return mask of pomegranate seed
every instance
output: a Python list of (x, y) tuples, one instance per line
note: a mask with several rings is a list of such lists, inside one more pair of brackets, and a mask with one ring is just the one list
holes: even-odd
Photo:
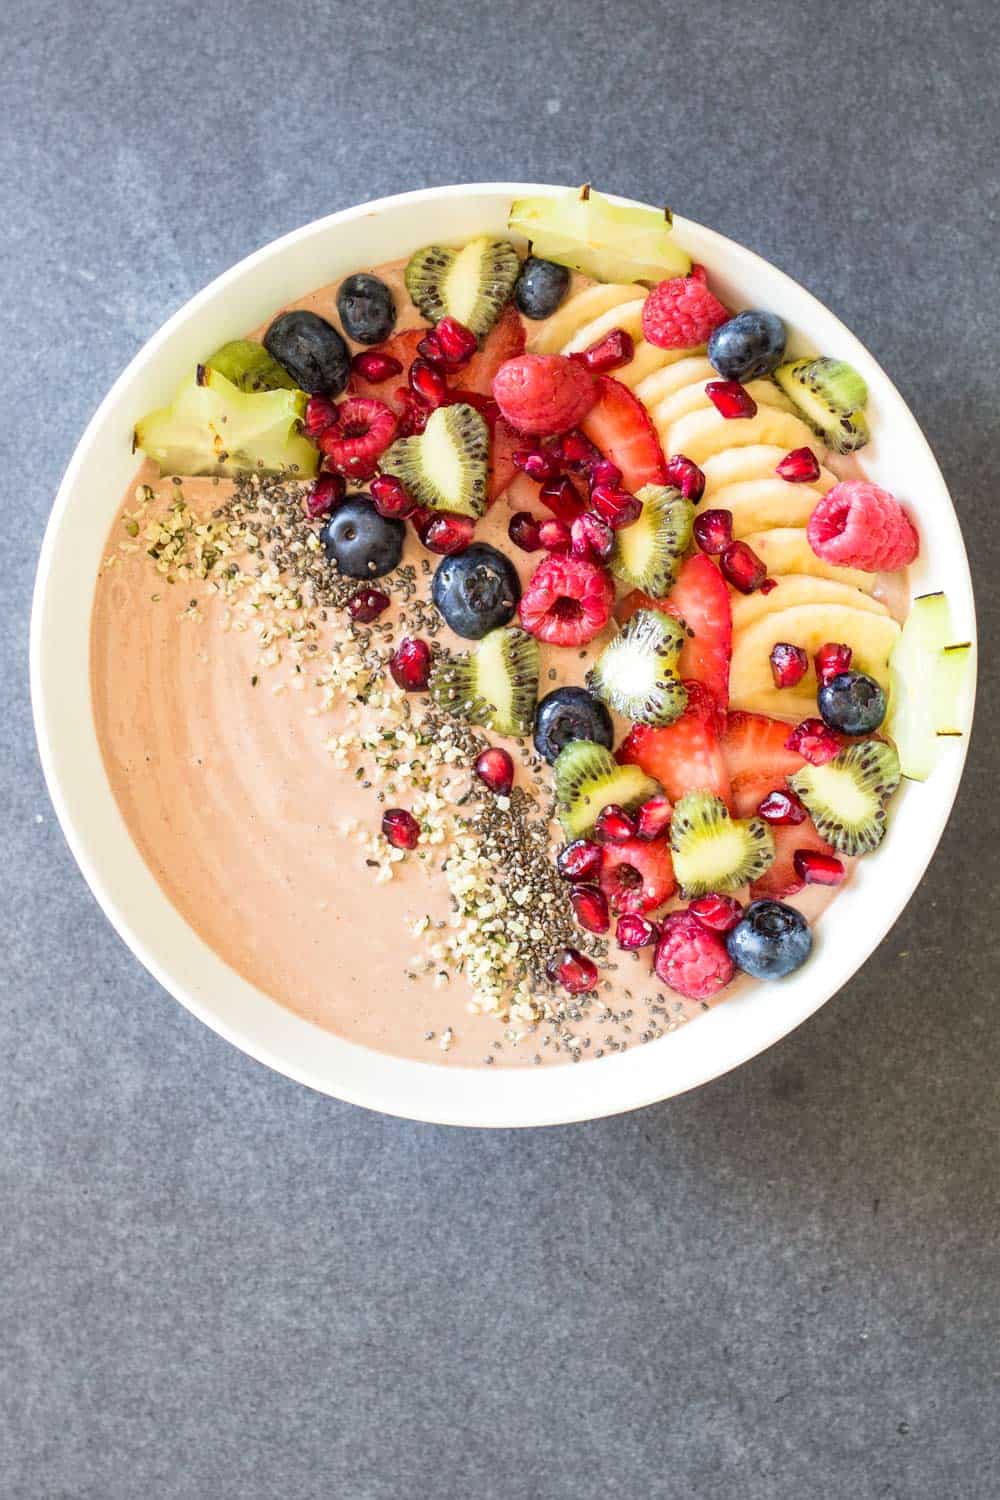
[(704, 473), (693, 461), (680, 453), (668, 459), (666, 467), (667, 483), (679, 489), (684, 497), (696, 504), (700, 501), (704, 493), (706, 483)]
[(446, 380), (441, 371), (422, 358), (417, 358), (411, 364), (408, 378), (413, 391), (429, 408), (435, 408), (441, 405), (447, 394), (448, 389)]
[(605, 522), (614, 530), (620, 530), (634, 523), (642, 513), (642, 502), (634, 495), (616, 485), (597, 484), (592, 488), (590, 496), (592, 507)]
[(389, 664), (390, 673), (398, 686), (406, 691), (425, 691), (428, 685), (431, 667), (431, 653), (429, 645), (422, 639), (405, 636), (390, 659)]
[(309, 488), (304, 500), (305, 513), (312, 519), (319, 519), (328, 515), (343, 499), (346, 493), (346, 481), (340, 474), (325, 472), (319, 475)]
[(489, 748), (480, 753), (474, 763), (475, 774), (491, 791), (501, 796), (506, 796), (512, 788), (514, 775), (514, 764), (511, 756), (506, 750), (499, 748)]
[(570, 528), (562, 521), (555, 517), (550, 517), (541, 522), (538, 527), (538, 538), (541, 546), (550, 553), (564, 553), (569, 550), (571, 539)]
[(513, 543), (522, 550), (529, 553), (539, 550), (542, 545), (539, 534), (539, 521), (528, 511), (519, 511), (512, 515), (508, 524), (508, 536)]
[(659, 942), (659, 929), (657, 925), (639, 914), (626, 914), (619, 917), (616, 926), (616, 939), (618, 947), (624, 950), (635, 950)]
[(557, 518), (569, 525), (575, 517), (582, 513), (583, 504), (573, 484), (563, 475), (544, 481), (539, 491), (539, 499)]
[(559, 982), (569, 993), (580, 994), (594, 989), (598, 981), (598, 970), (593, 961), (572, 947), (566, 947), (551, 959), (545, 968), (551, 982)]
[(753, 418), (757, 411), (757, 405), (746, 389), (737, 380), (711, 381), (706, 384), (705, 391), (716, 408), (725, 419)]
[(552, 452), (536, 449), (515, 451), (511, 457), (515, 467), (529, 478), (538, 483), (555, 478), (559, 473), (558, 461)]
[(370, 494), (375, 508), (383, 517), (404, 519), (412, 514), (415, 508), (415, 502), (399, 480), (392, 475), (379, 475), (371, 481)]
[(789, 643), (779, 642), (772, 647), (770, 654), (770, 662), (773, 680), (777, 689), (792, 687), (800, 682), (808, 670), (809, 662), (808, 655), (804, 649)]
[(707, 509), (696, 516), (694, 523), (694, 534), (696, 542), (701, 551), (711, 556), (717, 556), (724, 552), (732, 541), (733, 516), (731, 512), (725, 509)]
[(563, 463), (575, 472), (588, 473), (599, 463), (603, 461), (603, 456), (593, 443), (578, 430), (573, 428), (558, 439), (556, 449)]
[(817, 677), (820, 685), (826, 685), (836, 676), (850, 668), (852, 657), (852, 649), (844, 643), (825, 643), (816, 654), (814, 660)]
[(422, 543), (426, 549), (440, 555), (450, 556), (466, 550), (474, 540), (475, 522), (471, 517), (448, 512), (435, 512), (427, 525), (418, 532)]
[(841, 749), (840, 741), (820, 718), (810, 718), (801, 722), (790, 734), (785, 746), (788, 750), (798, 753), (811, 764), (819, 766), (833, 759)]
[(651, 798), (641, 805), (635, 816), (636, 836), (644, 841), (650, 841), (662, 835), (668, 828), (672, 817), (672, 804), (666, 796), (658, 795)]
[(352, 371), (367, 382), (373, 384), (379, 384), (402, 372), (403, 366), (399, 360), (392, 356), (370, 350), (366, 350), (355, 355), (351, 363)]
[(614, 545), (614, 533), (610, 527), (598, 517), (589, 512), (585, 512), (573, 520), (570, 529), (571, 540), (570, 551), (574, 557), (595, 561), (603, 561), (609, 556)]
[(844, 864), (837, 857), (812, 849), (799, 849), (793, 853), (793, 863), (796, 874), (807, 884), (817, 884), (829, 886), (837, 885), (844, 879), (846, 872)]
[(577, 358), (594, 374), (606, 374), (630, 362), (634, 355), (634, 340), (623, 328), (614, 328), (609, 333), (586, 348)]
[(820, 472), (819, 461), (811, 448), (805, 446), (788, 452), (777, 465), (775, 471), (779, 477), (791, 483), (810, 483), (819, 478)]
[(597, 877), (603, 864), (604, 854), (602, 848), (589, 840), (580, 838), (563, 847), (557, 856), (556, 863), (559, 874), (565, 880), (572, 882), (589, 881)]
[(313, 440), (340, 420), (336, 405), (326, 396), (314, 395), (307, 401), (303, 422), (303, 429), (307, 437)]
[(446, 316), (439, 321), (434, 330), (435, 337), (449, 366), (455, 368), (466, 364), (478, 350), (478, 341), (476, 335), (458, 320), (450, 316)]
[(625, 843), (636, 835), (636, 823), (623, 808), (615, 804), (609, 804), (602, 809), (596, 821), (594, 830), (595, 838), (604, 843), (618, 844)]
[(415, 848), (419, 840), (420, 827), (416, 819), (409, 811), (399, 808), (385, 810), (381, 822), (382, 833), (393, 847), (408, 850)]
[(356, 622), (369, 623), (379, 617), (390, 604), (390, 599), (384, 592), (371, 588), (363, 588), (354, 594), (347, 603), (347, 611)]
[(775, 789), (767, 794), (758, 805), (757, 815), (769, 823), (781, 826), (802, 824), (808, 816), (807, 810), (795, 793), (784, 789)]
[(592, 465), (589, 475), (589, 482), (592, 487), (599, 484), (605, 484), (615, 488), (620, 485), (622, 477), (621, 470), (607, 459), (602, 458)]
[(398, 435), (403, 436), (420, 435), (425, 429), (430, 412), (430, 406), (415, 392), (408, 387), (398, 387), (394, 395), (403, 408), (398, 419)]
[(743, 905), (734, 897), (717, 893), (710, 893), (691, 902), (688, 909), (704, 927), (716, 932), (729, 932), (742, 918)]
[(778, 580), (772, 577), (768, 577), (760, 586), (759, 592), (765, 596), (771, 593), (778, 585)]
[(721, 570), (731, 585), (746, 594), (752, 593), (763, 585), (766, 579), (766, 566), (746, 543), (738, 540), (729, 543), (723, 551), (720, 558)]
[(578, 923), (588, 931), (599, 934), (607, 932), (610, 925), (610, 918), (607, 899), (599, 887), (591, 885), (577, 885), (572, 890), (570, 900)]

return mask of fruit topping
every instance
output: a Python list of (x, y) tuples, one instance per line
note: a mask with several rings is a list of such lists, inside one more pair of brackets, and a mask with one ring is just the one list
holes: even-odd
[(694, 539), (701, 551), (709, 556), (720, 556), (733, 540), (733, 515), (728, 509), (713, 508), (699, 512), (695, 518), (693, 526)]
[(708, 791), (727, 801), (730, 795), (730, 785), (716, 727), (717, 707), (712, 695), (700, 684), (688, 681), (684, 684), (688, 697), (687, 707), (675, 724), (660, 729), (637, 725), (630, 732), (617, 753), (623, 762), (637, 765), (661, 784), (663, 790), (674, 804), (690, 791)]
[(726, 708), (729, 696), (729, 666), (732, 649), (732, 615), (729, 590), (719, 571), (707, 557), (695, 555), (683, 564), (668, 599), (660, 606), (676, 616), (684, 626), (686, 635), (678, 666), (679, 676), (685, 681), (693, 680), (706, 686), (721, 711)]
[(804, 446), (788, 452), (775, 467), (775, 473), (787, 482), (812, 484), (819, 479), (821, 470), (817, 456), (810, 447)]
[(642, 502), (639, 497), (625, 490), (616, 483), (599, 483), (592, 487), (590, 493), (590, 503), (593, 510), (602, 521), (613, 531), (618, 531), (632, 526), (642, 514)]
[(823, 644), (814, 656), (814, 665), (818, 683), (822, 686), (850, 668), (853, 655), (852, 649), (844, 643), (827, 642)]
[(338, 421), (319, 436), (318, 444), (330, 467), (349, 478), (363, 481), (372, 477), (379, 459), (392, 442), (397, 428), (396, 416), (388, 406), (372, 398), (349, 396), (337, 407)]
[(846, 454), (857, 450), (867, 443), (870, 433), (863, 409), (867, 400), (867, 387), (861, 376), (846, 362), (826, 357), (793, 361), (779, 366), (773, 374), (778, 385), (794, 403), (800, 414), (831, 451)]
[(487, 476), (489, 453), (488, 428), (483, 416), (469, 404), (455, 404), (432, 411), (421, 434), (396, 440), (385, 453), (381, 464), (382, 472), (398, 478), (419, 505), (478, 518), (484, 513), (487, 501)]
[(584, 882), (591, 882), (597, 878), (603, 863), (604, 851), (600, 846), (589, 840), (580, 838), (562, 847), (556, 859), (557, 871), (563, 879), (571, 883)]
[(427, 524), (418, 527), (418, 534), (425, 549), (439, 555), (450, 556), (466, 551), (472, 543), (475, 532), (475, 522), (468, 516), (445, 512), (430, 512)]
[(397, 567), (400, 561), (405, 535), (405, 525), (401, 520), (382, 517), (368, 497), (358, 495), (348, 499), (335, 510), (319, 534), (327, 556), (343, 576), (360, 579), (371, 579), (384, 576)]
[(555, 435), (577, 426), (594, 404), (597, 394), (594, 378), (586, 368), (578, 362), (558, 354), (523, 354), (507, 361), (498, 370), (493, 382), (493, 394), (505, 419), (518, 431), (531, 434)]
[(634, 356), (635, 348), (634, 341), (628, 332), (620, 328), (614, 328), (574, 357), (581, 361), (593, 374), (607, 374), (628, 364)]
[(677, 664), (684, 638), (683, 629), (673, 617), (659, 611), (639, 610), (628, 622), (620, 634), (604, 648), (588, 675), (588, 682), (595, 694), (615, 710), (640, 725), (670, 725), (681, 716), (687, 703), (687, 692), (677, 675)]
[(577, 922), (586, 930), (599, 935), (607, 932), (610, 926), (610, 917), (607, 899), (600, 887), (589, 885), (576, 885), (570, 893), (570, 900)]
[[(628, 388), (611, 376), (602, 376), (597, 379), (598, 398), (580, 425), (583, 437), (599, 451), (588, 463), (589, 467), (602, 456), (619, 468), (624, 486), (631, 494), (638, 494), (646, 484), (665, 484), (666, 467), (659, 439), (644, 406)], [(572, 462), (573, 445), (564, 438), (561, 447), (566, 462)]]
[(683, 496), (695, 505), (700, 501), (704, 493), (706, 481), (705, 475), (699, 466), (682, 454), (675, 454), (668, 459), (666, 465), (666, 482), (680, 490)]
[(536, 708), (539, 659), (537, 643), (517, 627), (509, 626), (492, 630), (482, 638), (477, 649), (470, 653), (457, 653), (436, 664), (431, 678), (431, 692), (439, 706), (469, 721), (503, 735), (521, 736), (530, 732)]
[(832, 848), (816, 831), (808, 817), (801, 825), (791, 826), (771, 824), (775, 845), (775, 860), (768, 870), (751, 885), (751, 898), (755, 899), (766, 896), (781, 899), (800, 891), (805, 883), (795, 864), (796, 853), (811, 852), (827, 857), (832, 855)]
[(178, 389), (170, 405), (147, 414), (136, 425), (133, 442), (159, 465), (161, 474), (230, 476), (253, 470), (272, 472), (295, 471), (298, 477), (312, 478), (319, 463), (318, 452), (300, 430), (308, 400), (301, 390), (242, 391), (217, 371), (203, 366)]
[(613, 487), (620, 486), (622, 477), (620, 470), (606, 458), (598, 458), (591, 465), (589, 471), (589, 482), (592, 490), (601, 484)]
[(489, 452), (487, 494), (487, 502), (489, 506), (507, 490), (517, 477), (517, 471), (513, 463), (513, 455), (520, 441), (519, 437), (500, 416), (497, 409), (494, 416), (492, 411), (483, 413), (489, 429)]
[(681, 559), (690, 545), (694, 515), (693, 504), (671, 486), (646, 485), (636, 495), (641, 511), (634, 523), (616, 532), (609, 565), (615, 578), (628, 588), (640, 589), (657, 599), (669, 594), (678, 576)]
[(389, 596), (380, 590), (369, 588), (364, 588), (357, 591), (348, 601), (347, 610), (353, 620), (360, 623), (370, 623), (379, 617), (390, 604)]
[(848, 745), (833, 758), (820, 764), (811, 763), (789, 778), (789, 783), (807, 808), (820, 835), (840, 853), (858, 855), (874, 850), (882, 841), (886, 824), (885, 802), (898, 786), (900, 777), (898, 755), (893, 747), (881, 741), (868, 740)]
[(775, 852), (773, 836), (767, 824), (758, 818), (733, 819), (721, 798), (706, 792), (696, 791), (685, 794), (674, 806), (670, 838), (675, 873), (686, 899), (713, 892), (732, 891), (758, 878), (773, 861)]
[(477, 778), (493, 792), (500, 796), (507, 796), (512, 788), (514, 776), (514, 762), (508, 751), (497, 747), (490, 747), (479, 754), (474, 763), (474, 771)]
[(777, 689), (795, 687), (806, 675), (809, 665), (808, 655), (801, 647), (785, 642), (776, 642), (770, 651), (770, 663), (773, 680)]
[(708, 1001), (731, 982), (735, 971), (734, 963), (722, 938), (704, 926), (688, 912), (678, 911), (670, 914), (664, 919), (654, 961), (656, 975), (668, 988), (692, 1000)]
[(663, 835), (668, 830), (672, 815), (672, 805), (668, 797), (661, 794), (649, 799), (640, 806), (635, 815), (635, 836), (642, 840), (650, 841)]
[(411, 394), (408, 385), (402, 384), (390, 391), (385, 387), (393, 375), (405, 375), (417, 353), (417, 348), (424, 331), (418, 328), (396, 334), (383, 345), (360, 352), (353, 357), (351, 364), (350, 390), (352, 394), (375, 397), (389, 404), (397, 415), (401, 415)]
[(811, 953), (813, 937), (804, 915), (780, 901), (765, 899), (752, 902), (743, 918), (729, 934), (725, 943), (731, 958), (741, 970), (758, 979), (775, 979), (783, 977), (801, 967)]
[(796, 849), (793, 858), (795, 871), (804, 884), (819, 884), (827, 886), (839, 885), (845, 877), (846, 871), (842, 861), (834, 856), (810, 849)]
[(745, 382), (771, 374), (783, 359), (786, 341), (786, 330), (781, 319), (768, 311), (748, 310), (740, 313), (715, 329), (708, 341), (707, 357), (722, 379), (726, 381)]
[(570, 285), (570, 272), (567, 267), (530, 255), (524, 262), (514, 290), (514, 300), (517, 307), (524, 316), (532, 320), (542, 320), (551, 316), (563, 302)]
[(838, 738), (820, 718), (809, 718), (802, 721), (789, 733), (785, 743), (786, 749), (800, 756), (811, 765), (819, 766), (833, 759), (841, 750), (841, 743)]
[(442, 405), (448, 394), (448, 385), (443, 372), (421, 356), (414, 360), (409, 369), (408, 378), (411, 389), (417, 398), (430, 409), (434, 409)]
[(601, 282), (632, 282), (688, 274), (691, 259), (671, 237), (672, 219), (668, 208), (661, 211), (639, 205), (614, 202), (586, 185), (579, 189), (569, 189), (541, 197), (520, 199), (513, 203), (508, 228), (530, 240), (534, 254), (579, 271)]
[(337, 296), (337, 308), (342, 327), (349, 338), (357, 343), (372, 345), (386, 340), (392, 333), (396, 320), (396, 305), (390, 288), (379, 278), (369, 273), (358, 273), (348, 277), (341, 283)]
[(257, 392), (278, 389), (296, 389), (296, 382), (261, 343), (252, 340), (238, 339), (227, 343), (213, 353), (204, 363), (205, 367), (215, 371), (243, 392)]
[(483, 236), (470, 241), (460, 250), (433, 244), (415, 253), (406, 266), (404, 280), (411, 299), (426, 319), (435, 324), (450, 316), (482, 339), (494, 325), (511, 296), (520, 272), (520, 261), (511, 242)]
[(648, 914), (664, 904), (677, 890), (669, 844), (666, 838), (648, 842), (634, 838), (606, 847), (599, 883), (612, 909), (617, 913)]
[(608, 524), (599, 517), (590, 512), (585, 512), (573, 519), (570, 528), (570, 550), (573, 556), (596, 562), (605, 562), (610, 557), (616, 541), (616, 534)]
[(551, 982), (561, 984), (570, 994), (581, 994), (595, 989), (598, 982), (598, 970), (593, 961), (572, 947), (567, 947), (551, 958), (546, 967), (546, 973)]
[(546, 481), (539, 488), (539, 500), (560, 520), (569, 525), (583, 512), (583, 503), (573, 483), (563, 475)]
[(334, 326), (314, 312), (299, 309), (282, 313), (270, 324), (263, 338), (264, 347), (287, 372), (298, 388), (310, 394), (325, 394), (334, 398), (345, 390), (350, 376), (350, 354), (346, 342)]
[(789, 728), (787, 723), (761, 714), (742, 712), (730, 712), (727, 717), (722, 742), (722, 750), (731, 785), (733, 808), (741, 817), (760, 812), (758, 804), (770, 793), (778, 790), (783, 796), (786, 778), (801, 768), (804, 757), (788, 746)]
[(953, 628), (947, 599), (943, 592), (921, 596), (914, 600), (899, 640), (891, 656), (891, 687), (888, 729), (897, 747), (904, 777), (922, 781), (930, 774), (944, 748), (961, 734), (967, 715), (968, 689), (972, 682), (973, 650), (969, 643), (948, 645), (953, 638)]
[[(568, 839), (576, 839), (590, 833), (602, 809), (610, 803), (627, 809), (634, 808), (657, 793), (658, 787), (636, 766), (618, 764), (605, 745), (573, 738), (561, 750), (555, 762), (555, 783), (558, 817)], [(604, 857), (606, 861), (613, 846), (604, 846)]]
[(621, 807), (615, 804), (609, 804), (602, 809), (595, 823), (593, 836), (600, 844), (621, 844), (627, 842), (636, 836), (636, 826), (631, 816)]
[(613, 727), (611, 717), (603, 703), (582, 687), (567, 686), (555, 689), (542, 698), (538, 705), (534, 728), (534, 743), (536, 751), (549, 763), (553, 765), (567, 744), (574, 740), (586, 740), (610, 750), (613, 744)]
[(476, 335), (453, 317), (446, 316), (437, 323), (434, 329), (426, 334), (417, 346), (418, 354), (431, 364), (446, 370), (458, 370), (467, 364), (477, 352), (479, 345)]
[(559, 457), (550, 449), (520, 449), (513, 454), (512, 459), (514, 467), (538, 484), (559, 477)]
[(328, 472), (323, 472), (315, 479), (306, 493), (303, 504), (307, 516), (314, 520), (325, 518), (344, 499), (346, 492), (346, 482), (341, 475)]
[(380, 385), (389, 379), (402, 373), (403, 365), (400, 360), (389, 354), (372, 350), (365, 350), (354, 356), (351, 363), (352, 377), (357, 377), (373, 385)]
[(847, 480), (835, 485), (816, 505), (807, 523), (807, 534), (810, 545), (817, 556), (828, 562), (870, 571), (894, 571), (914, 562), (919, 550), (919, 538), (915, 527), (899, 501), (888, 492), (865, 480)]
[(571, 531), (565, 522), (553, 516), (545, 519), (538, 526), (538, 536), (541, 547), (551, 553), (565, 553), (569, 551), (571, 543)]
[(522, 551), (530, 553), (541, 549), (542, 545), (539, 533), (539, 522), (529, 511), (518, 511), (511, 516), (508, 525), (508, 535), (512, 543)]
[(773, 826), (793, 826), (801, 824), (808, 817), (808, 813), (798, 797), (792, 792), (777, 787), (766, 794), (757, 807), (757, 814)]
[(513, 619), (521, 593), (520, 582), (512, 562), (505, 554), (484, 543), (475, 543), (457, 556), (448, 558), (437, 566), (432, 585), (432, 599), (448, 625), (456, 634), (468, 639), (480, 639)]
[[(601, 453), (594, 443), (580, 431), (574, 429), (560, 436), (553, 446), (552, 451), (566, 469), (589, 478), (595, 471), (597, 467), (605, 461)], [(620, 482), (622, 472), (618, 469), (616, 482)]]
[(818, 695), (818, 707), (823, 721), (832, 729), (851, 736), (868, 734), (879, 728), (886, 714), (886, 696), (881, 686), (867, 674), (855, 671), (847, 671), (839, 674), (820, 687)]
[(386, 839), (393, 847), (406, 850), (411, 850), (416, 847), (420, 836), (420, 826), (416, 819), (409, 811), (399, 808), (385, 810), (381, 822), (381, 830)]
[(324, 432), (340, 423), (340, 413), (337, 404), (324, 395), (311, 396), (306, 405), (302, 425), (303, 431), (315, 443)]
[(728, 321), (730, 313), (708, 288), (704, 280), (694, 275), (682, 275), (661, 281), (653, 288), (645, 302), (642, 313), (642, 327), (645, 340), (663, 349), (683, 349), (705, 344), (715, 329)]
[(705, 386), (705, 392), (721, 415), (728, 420), (753, 418), (757, 412), (757, 405), (749, 391), (737, 381), (709, 381)]
[(426, 690), (430, 682), (432, 659), (429, 644), (421, 638), (403, 637), (389, 661), (390, 674), (397, 685), (405, 691), (421, 692)]
[(737, 540), (728, 544), (720, 556), (720, 565), (723, 575), (732, 586), (744, 594), (750, 594), (761, 588), (767, 581), (767, 569), (763, 562), (743, 540)]
[(688, 910), (705, 927), (712, 931), (724, 933), (730, 931), (742, 917), (744, 907), (736, 898), (716, 892), (712, 892), (697, 898), (690, 903)]
[(462, 369), (460, 378), (462, 390), (492, 399), (493, 381), (500, 367), (510, 359), (520, 355), (524, 352), (526, 340), (524, 326), (515, 308), (509, 305), (487, 337), (479, 351), (474, 353), (469, 361)]
[(415, 508), (415, 502), (400, 481), (389, 475), (379, 475), (372, 480), (369, 488), (373, 503), (381, 516), (404, 519), (411, 515)]
[(431, 409), (410, 387), (399, 387), (394, 393), (393, 408), (399, 415), (398, 432), (400, 438), (417, 436), (425, 432)]
[(583, 559), (554, 555), (541, 562), (530, 579), (520, 603), (520, 617), (523, 627), (541, 640), (553, 645), (579, 647), (587, 644), (606, 626), (611, 616), (614, 593), (610, 578), (602, 568)]

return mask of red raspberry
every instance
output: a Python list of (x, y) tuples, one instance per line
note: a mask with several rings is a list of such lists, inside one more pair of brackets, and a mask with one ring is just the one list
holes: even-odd
[(503, 416), (517, 431), (545, 435), (561, 433), (577, 425), (589, 412), (597, 397), (597, 388), (590, 372), (577, 361), (558, 355), (535, 355), (527, 354), (509, 360), (501, 366), (494, 378), (493, 393)]
[(349, 478), (368, 479), (374, 474), (377, 461), (396, 436), (396, 416), (388, 406), (372, 398), (348, 396), (338, 407), (340, 421), (319, 436), (318, 445), (327, 458), (330, 467)]
[(608, 574), (594, 563), (565, 555), (552, 555), (539, 564), (525, 590), (519, 608), (521, 624), (525, 630), (547, 643), (562, 646), (581, 646), (590, 642), (609, 623), (614, 599), (614, 590)]
[(708, 929), (688, 912), (673, 912), (664, 919), (654, 962), (655, 972), (662, 982), (679, 994), (691, 999), (706, 1001), (730, 983), (735, 971), (735, 966), (721, 937)]
[(723, 304), (710, 292), (700, 276), (692, 275), (665, 280), (653, 288), (645, 302), (642, 314), (643, 334), (647, 341), (662, 348), (690, 348), (707, 342), (713, 330), (729, 320), (730, 314)]
[(894, 571), (913, 562), (919, 552), (919, 539), (916, 529), (899, 501), (888, 492), (867, 481), (849, 480), (837, 484), (817, 504), (808, 521), (807, 536), (814, 553), (825, 561), (838, 565), (855, 567), (867, 571)]

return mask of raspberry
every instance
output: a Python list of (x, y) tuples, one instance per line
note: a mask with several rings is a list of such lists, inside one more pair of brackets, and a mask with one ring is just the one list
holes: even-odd
[(577, 425), (589, 412), (597, 397), (597, 390), (593, 376), (581, 363), (559, 355), (534, 355), (528, 354), (505, 361), (494, 378), (493, 392), (502, 414), (512, 427), (526, 433), (546, 435), (561, 433)]
[(808, 522), (807, 537), (814, 553), (827, 562), (869, 571), (894, 571), (913, 562), (919, 552), (919, 539), (914, 525), (898, 500), (886, 491), (867, 481), (849, 480), (837, 484), (818, 502)]
[(730, 983), (735, 971), (735, 966), (721, 937), (715, 932), (709, 930), (689, 912), (673, 912), (664, 919), (654, 962), (655, 972), (662, 982), (679, 994), (694, 1000), (707, 1000)]
[(559, 646), (583, 646), (591, 640), (608, 624), (614, 600), (614, 590), (609, 576), (603, 569), (588, 561), (563, 555), (552, 555), (540, 563), (525, 589), (519, 608), (522, 627), (540, 640)]
[(689, 348), (706, 343), (713, 330), (729, 320), (730, 314), (723, 304), (709, 291), (702, 277), (693, 275), (664, 280), (653, 288), (645, 302), (642, 314), (643, 334), (647, 341), (662, 348)]
[(326, 457), (331, 468), (347, 477), (362, 480), (373, 477), (378, 459), (396, 436), (396, 416), (388, 406), (372, 398), (348, 396), (338, 407), (340, 421), (319, 436), (318, 445)]

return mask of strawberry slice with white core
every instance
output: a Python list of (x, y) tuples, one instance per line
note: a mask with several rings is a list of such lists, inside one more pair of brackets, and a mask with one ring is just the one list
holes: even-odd
[(686, 680), (688, 700), (684, 713), (674, 724), (659, 728), (635, 725), (618, 751), (617, 758), (621, 763), (637, 765), (658, 782), (674, 804), (688, 792), (699, 791), (714, 793), (730, 805), (730, 784), (716, 726), (718, 715), (714, 698), (702, 684)]

